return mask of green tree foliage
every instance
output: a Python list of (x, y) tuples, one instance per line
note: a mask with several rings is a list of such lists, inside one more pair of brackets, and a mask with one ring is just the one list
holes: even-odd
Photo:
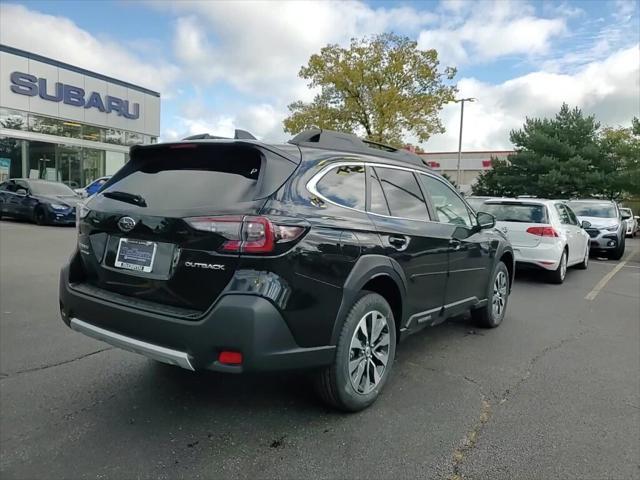
[(437, 115), (443, 105), (453, 100), (457, 89), (443, 82), (453, 79), (456, 72), (454, 68), (445, 68), (443, 72), (438, 71), (439, 62), (436, 50), (419, 50), (416, 41), (392, 34), (382, 34), (362, 39), (352, 39), (349, 49), (335, 45), (328, 45), (310, 57), (308, 65), (301, 68), (298, 76), (309, 81), (309, 87), (320, 90), (311, 103), (299, 101), (289, 104), (290, 116), (284, 120), (285, 130), (294, 134), (308, 128), (317, 127), (346, 132), (363, 131), (368, 140), (402, 146), (404, 134), (413, 133), (420, 142), (425, 142), (431, 135), (445, 131)]
[(570, 109), (565, 103), (554, 119), (537, 119), (527, 118), (522, 129), (511, 132), (510, 138), (517, 151), (506, 160), (492, 159), (492, 169), (481, 175), (473, 188), (473, 194), (505, 196), (532, 195), (549, 198), (561, 198), (599, 196), (617, 200), (628, 194), (637, 193), (640, 186), (638, 175), (640, 168), (638, 157), (640, 146), (640, 126), (635, 118), (633, 128), (602, 129), (593, 116), (584, 116), (579, 108)]

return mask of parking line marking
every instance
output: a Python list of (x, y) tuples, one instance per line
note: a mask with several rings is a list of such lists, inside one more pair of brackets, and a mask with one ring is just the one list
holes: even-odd
[(613, 277), (613, 276), (625, 266), (629, 259), (635, 256), (635, 255), (640, 249), (636, 248), (630, 256), (625, 260), (621, 262), (603, 277), (593, 289), (585, 296), (585, 300), (589, 300), (590, 301), (594, 300), (599, 293), (607, 284)]

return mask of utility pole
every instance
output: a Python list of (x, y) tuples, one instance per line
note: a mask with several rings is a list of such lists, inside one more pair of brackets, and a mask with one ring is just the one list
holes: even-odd
[(461, 160), (462, 138), (463, 127), (464, 105), (465, 102), (473, 102), (477, 100), (476, 98), (470, 97), (469, 98), (457, 99), (454, 101), (461, 104), (460, 126), (459, 135), (458, 155), (457, 162), (457, 174), (456, 181), (458, 190), (461, 190)]

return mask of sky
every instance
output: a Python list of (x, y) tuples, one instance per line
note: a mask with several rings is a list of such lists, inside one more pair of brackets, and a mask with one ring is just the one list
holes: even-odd
[[(521, 127), (526, 117), (554, 116), (564, 101), (596, 116), (603, 125), (626, 126), (640, 113), (640, 2), (635, 0), (530, 1), (485, 0), (399, 1), (192, 1), (188, 0), (108, 1), (47, 1), (5, 2), (0, 3), (0, 43), (30, 51), (161, 92), (161, 140), (175, 140), (198, 132), (232, 136), (234, 127), (244, 129), (263, 139), (282, 141), (291, 137), (283, 131), (282, 120), (288, 115), (287, 105), (297, 100), (310, 101), (315, 94), (297, 74), (310, 57), (328, 43), (347, 45), (350, 39), (389, 31), (415, 39), (420, 49), (437, 49), (441, 67), (454, 66), (458, 72), (455, 78), (460, 97), (475, 97), (478, 101), (465, 105), (463, 150), (498, 150), (511, 148), (509, 131)], [(460, 107), (452, 102), (440, 112), (446, 131), (420, 145), (428, 151), (457, 151)]]

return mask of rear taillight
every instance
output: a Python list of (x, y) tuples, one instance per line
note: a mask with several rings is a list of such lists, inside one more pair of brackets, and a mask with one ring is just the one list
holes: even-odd
[(275, 250), (276, 244), (294, 241), (304, 233), (304, 227), (298, 226), (282, 225), (274, 222), (268, 218), (256, 216), (221, 216), (217, 217), (196, 217), (184, 219), (194, 229), (218, 234), (225, 239), (221, 247), (221, 251), (257, 254), (262, 253), (270, 253)]
[(544, 237), (560, 237), (556, 231), (553, 227), (549, 226), (537, 226), (535, 227), (529, 227), (526, 232), (533, 235)]

